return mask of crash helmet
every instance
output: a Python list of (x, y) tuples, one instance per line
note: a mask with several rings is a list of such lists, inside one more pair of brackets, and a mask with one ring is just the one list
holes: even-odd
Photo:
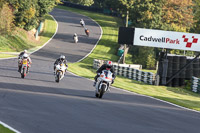
[(24, 53), (27, 53), (27, 50), (25, 48)]
[(75, 34), (74, 32), (74, 36), (77, 36), (76, 32)]
[(28, 54), (25, 53), (23, 56), (24, 59), (28, 58)]
[(65, 60), (65, 56), (63, 55), (61, 55), (60, 58), (60, 60), (64, 61)]
[(106, 69), (109, 70), (110, 70), (113, 64), (112, 65), (112, 61), (107, 61), (106, 64)]

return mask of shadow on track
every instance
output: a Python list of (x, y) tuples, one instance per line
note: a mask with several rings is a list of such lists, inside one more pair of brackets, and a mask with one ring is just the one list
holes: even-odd
[[(90, 98), (94, 98), (94, 92), (92, 91), (79, 90), (75, 90), (68, 88), (58, 88), (41, 86), (29, 85), (22, 84), (8, 83), (0, 82), (0, 88), (1, 90), (5, 90), (17, 92), (22, 93), (30, 93), (36, 95), (46, 95), (63, 96), (70, 96), (77, 97)], [(92, 93), (93, 95), (90, 94)]]

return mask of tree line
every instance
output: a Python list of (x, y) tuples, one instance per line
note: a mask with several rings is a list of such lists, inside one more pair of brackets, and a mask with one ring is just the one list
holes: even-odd
[[(129, 26), (132, 27), (144, 28), (153, 29), (158, 29), (172, 31), (191, 32), (196, 33), (200, 33), (200, 0), (64, 0), (78, 4), (100, 8), (108, 9), (111, 11), (115, 11), (120, 14), (125, 18), (128, 10), (129, 14), (129, 21), (131, 22)], [(38, 26), (40, 22), (44, 20), (44, 16), (52, 10), (54, 6), (61, 2), (58, 0), (0, 0), (0, 34), (6, 34), (12, 31), (16, 26), (22, 28), (26, 30), (30, 30)], [(130, 53), (132, 54), (133, 58), (132, 62), (141, 64), (147, 68), (151, 68), (155, 67), (155, 63), (158, 53), (161, 50), (157, 48), (143, 47), (139, 47), (135, 46), (130, 49)], [(171, 50), (170, 53), (177, 53), (181, 54), (184, 51), (176, 50)]]
[(44, 20), (44, 16), (51, 11), (54, 7), (56, 5), (61, 1), (59, 0), (0, 0), (0, 34), (7, 34), (12, 31), (15, 27), (19, 27), (24, 29), (26, 30), (30, 30), (37, 27), (38, 26), (40, 22)]
[[(127, 10), (129, 13), (129, 21), (131, 22), (130, 27), (146, 28), (151, 29), (157, 29), (169, 31), (189, 32), (196, 33), (200, 33), (200, 0), (89, 0), (85, 1), (81, 0), (65, 0), (68, 1), (73, 2), (84, 5), (97, 7), (100, 8), (104, 8), (116, 11), (120, 14), (125, 17), (127, 14)], [(158, 56), (158, 52), (162, 50), (158, 48), (142, 47), (133, 46), (129, 51), (132, 55), (133, 63), (137, 63), (141, 64), (146, 68), (155, 68), (156, 60)], [(179, 50), (170, 50), (170, 53), (183, 54), (183, 51)], [(186, 54), (193, 54), (193, 52), (188, 52), (187, 50)]]

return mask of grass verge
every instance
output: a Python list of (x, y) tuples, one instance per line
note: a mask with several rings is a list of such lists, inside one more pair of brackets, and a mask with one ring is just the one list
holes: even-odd
[(50, 15), (45, 16), (44, 28), (43, 32), (40, 34), (40, 38), (37, 42), (32, 32), (28, 32), (22, 29), (18, 28), (11, 34), (10, 35), (6, 35), (0, 36), (0, 58), (16, 57), (16, 52), (19, 52), (25, 50), (23, 49), (28, 49), (28, 52), (31, 52), (39, 48), (52, 37), (56, 30), (56, 23)]
[(14, 132), (5, 127), (1, 125), (0, 126), (0, 133), (14, 133)]
[[(102, 28), (103, 32), (103, 35), (97, 46), (93, 52), (86, 58), (80, 62), (76, 63), (73, 63), (69, 64), (69, 71), (70, 71), (80, 76), (85, 77), (91, 79), (95, 76), (95, 72), (96, 70), (92, 68), (93, 64), (93, 59), (97, 59), (108, 60), (117, 61), (118, 57), (116, 56), (117, 50), (119, 46), (117, 42), (118, 36), (118, 28), (121, 24), (122, 26), (122, 22), (119, 18), (108, 16), (101, 14), (72, 8), (61, 6), (56, 7), (58, 8), (78, 13), (89, 17), (96, 21)], [(150, 96), (170, 102), (181, 106), (200, 111), (200, 95), (192, 92), (191, 91), (180, 88), (169, 87), (163, 86), (159, 86), (149, 85), (139, 82), (126, 78), (119, 76), (118, 75), (113, 86), (134, 92), (141, 94)]]

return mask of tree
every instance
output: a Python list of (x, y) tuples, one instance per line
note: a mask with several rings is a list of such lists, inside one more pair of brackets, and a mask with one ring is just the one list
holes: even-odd
[(133, 6), (133, 7), (130, 12), (130, 19), (132, 22), (132, 26), (136, 27), (154, 29), (161, 29), (162, 25), (162, 8), (163, 0), (146, 0), (144, 1), (136, 0)]
[(4, 2), (6, 1), (1, 1), (0, 4), (0, 34), (7, 34), (11, 32), (14, 28), (14, 23), (13, 25), (14, 17), (14, 16), (11, 9), (8, 4), (9, 3)]
[(104, 8), (106, 4), (105, 5), (105, 0), (94, 0), (94, 2), (93, 6), (100, 8)]
[(194, 5), (192, 0), (168, 0), (164, 2), (163, 8), (162, 13), (163, 11), (162, 17), (163, 29), (173, 31), (177, 31), (188, 32), (192, 26), (194, 22), (193, 19), (193, 10), (192, 10)]
[(191, 30), (191, 31), (196, 33), (200, 33), (200, 1), (198, 0), (194, 0), (194, 8), (193, 9), (194, 17), (193, 21), (194, 19), (194, 24), (192, 29)]
[(67, 0), (73, 3), (80, 4), (86, 6), (90, 6), (95, 3), (94, 2), (93, 0), (92, 0)]
[(59, 0), (6, 0), (10, 5), (12, 8), (14, 12), (15, 18), (15, 25), (19, 27), (23, 28), (27, 30), (29, 30), (38, 26), (40, 21), (42, 21), (43, 20), (45, 15), (51, 11), (54, 7), (56, 5), (61, 1)]

